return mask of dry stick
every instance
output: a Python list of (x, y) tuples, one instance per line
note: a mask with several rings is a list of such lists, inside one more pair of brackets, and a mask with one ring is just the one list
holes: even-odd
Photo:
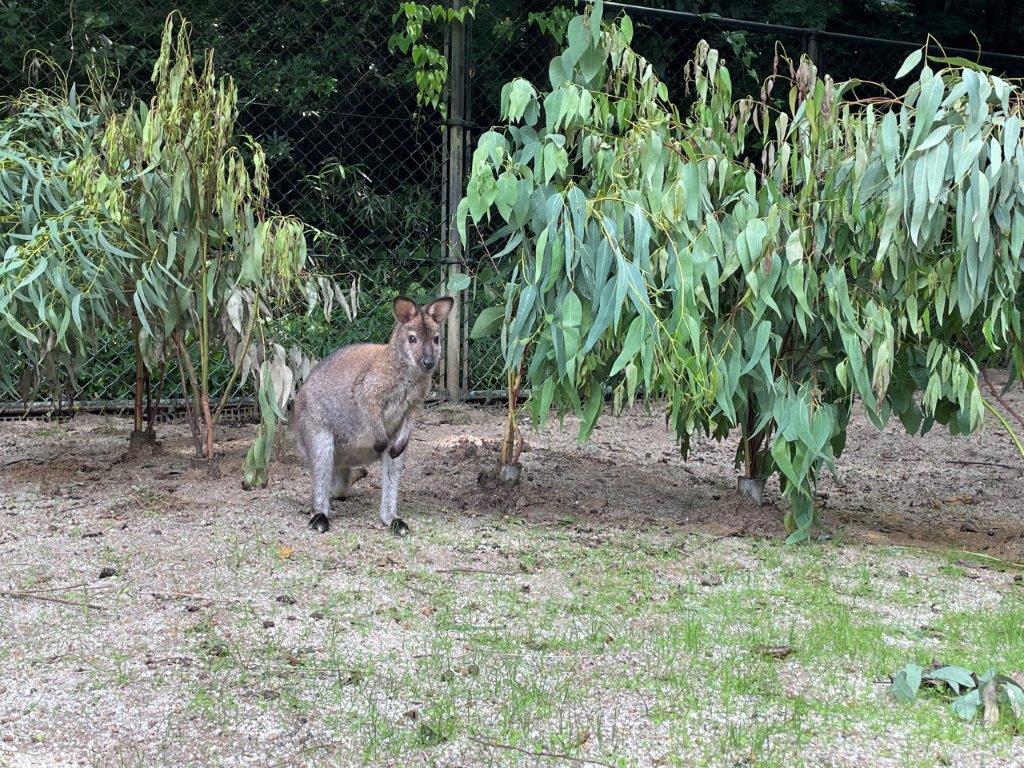
[(574, 757), (566, 754), (543, 751), (535, 751), (529, 750), (512, 745), (482, 739), (469, 735), (469, 740), (482, 745), (494, 748), (509, 750), (533, 757), (545, 757), (562, 760), (578, 764), (604, 766), (607, 768), (616, 768), (612, 764), (593, 759)]
[(1024, 427), (1024, 418), (1011, 407), (1002, 397), (998, 392), (994, 385), (989, 378), (987, 370), (983, 368), (981, 370), (982, 376), (994, 399), (1012, 416)]
[[(197, 404), (199, 399), (198, 383), (195, 377), (195, 371), (190, 357), (182, 342), (180, 332), (175, 332), (173, 339), (176, 349), (183, 390), (187, 388), (191, 389), (192, 396)], [(199, 429), (198, 417), (192, 406), (194, 401), (186, 394), (184, 399), (197, 456), (202, 457), (202, 444)], [(189, 376), (186, 380), (186, 371)]]
[[(212, 417), (215, 422), (219, 419), (220, 415), (228, 400), (232, 389), (241, 369), (241, 364), (248, 349), (258, 314), (257, 311), (251, 311), (250, 321), (246, 329), (245, 334), (238, 348), (238, 352), (241, 357), (237, 362), (233, 363), (233, 368), (231, 376), (225, 388), (221, 398), (213, 413)], [(258, 297), (254, 299), (253, 306), (254, 310), (258, 307)]]
[(1012, 466), (1004, 463), (983, 461), (953, 460), (947, 460), (946, 464), (980, 466), (993, 467), (999, 467), (1009, 469), (1015, 471), (1020, 471), (1020, 466)]
[(29, 588), (14, 590), (17, 594), (36, 594), (61, 591), (70, 591), (74, 589), (78, 589), (90, 586), (90, 582), (81, 582), (75, 584), (44, 588)]
[(511, 571), (506, 571), (479, 569), (462, 567), (456, 568), (437, 569), (434, 573), (441, 573), (458, 574), (462, 573), (469, 574), (488, 574), (506, 576), (511, 576), (528, 575)]
[(87, 607), (92, 609), (101, 611), (105, 609), (101, 606), (91, 603), (71, 600), (50, 596), (25, 592), (20, 592), (0, 591), (0, 597), (7, 597), (15, 599), (28, 599), (69, 605), (79, 607)]

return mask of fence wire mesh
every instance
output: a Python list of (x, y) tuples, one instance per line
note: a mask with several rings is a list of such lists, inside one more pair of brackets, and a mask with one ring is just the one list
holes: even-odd
[[(906, 56), (924, 41), (909, 42), (889, 41), (679, 12), (606, 2), (604, 6), (606, 19), (627, 12), (634, 24), (633, 48), (652, 63), (660, 78), (667, 84), (671, 99), (685, 111), (687, 101), (683, 71), (701, 39), (718, 50), (732, 77), (734, 97), (758, 96), (764, 79), (777, 67), (780, 74), (787, 74), (787, 57), (796, 66), (805, 53), (817, 64), (820, 76), (830, 75), (836, 81), (858, 78), (857, 96), (867, 98), (904, 90), (907, 83), (897, 84), (894, 78)], [(542, 92), (549, 89), (548, 64), (562, 50), (558, 34), (525, 10), (515, 17), (489, 15), (490, 5), (475, 20), (476, 28), (500, 29), (501, 34), (476, 34), (471, 48), (472, 116), (479, 132), (500, 123), (500, 86), (518, 76), (528, 79)], [(505, 387), (501, 351), (495, 338), (468, 341), (470, 361), (470, 389), (489, 390)], [(978, 52), (957, 52), (1010, 77), (1024, 77), (1024, 57)], [(478, 234), (470, 240), (467, 261), (485, 270), (488, 264), (485, 236)], [(489, 303), (486, 296), (477, 295), (469, 307), (477, 312)]]
[[(52, 75), (49, 59), (76, 81), (84, 80), (87, 61), (98, 61), (117, 78), (116, 94), (151, 96), (149, 80), (167, 13), (178, 9), (193, 26), (193, 51), (214, 48), (217, 71), (234, 77), (240, 96), (240, 132), (249, 134), (263, 146), (268, 158), (272, 205), (298, 217), (322, 234), (309, 238), (319, 263), (345, 284), (358, 275), (361, 289), (360, 313), (352, 324), (343, 320), (330, 324), (295, 315), (287, 329), (320, 355), (348, 341), (385, 338), (391, 326), (390, 298), (398, 292), (424, 297), (435, 292), (441, 279), (442, 124), (436, 112), (418, 112), (408, 56), (388, 50), (396, 4), (389, 2), (352, 3), (336, 0), (158, 0), (11, 0), (0, 4), (0, 27), (5, 53), (0, 54), (0, 95), (10, 95), (30, 85), (44, 85)], [(73, 397), (81, 401), (116, 401), (131, 397), (134, 378), (133, 350), (129, 334), (115, 329), (99, 340), (79, 374)], [(228, 361), (220, 359), (215, 369), (214, 383), (222, 388), (228, 379)], [(177, 376), (168, 376), (164, 395), (179, 395)], [(69, 392), (35, 392), (36, 396), (68, 396)]]
[[(252, 135), (267, 150), (273, 205), (297, 216), (321, 233), (310, 240), (321, 264), (344, 281), (360, 279), (360, 312), (354, 322), (327, 323), (297, 314), (288, 320), (288, 330), (318, 357), (348, 341), (384, 339), (391, 325), (390, 299), (400, 291), (421, 299), (435, 294), (445, 280), (447, 231), (442, 220), (455, 208), (445, 206), (447, 143), (441, 115), (418, 109), (409, 58), (388, 48), (396, 1), (380, 0), (357, 3), (339, 0), (139, 0), (0, 0), (0, 95), (12, 94), (46, 76), (45, 59), (51, 59), (74, 79), (83, 78), (86, 62), (96, 57), (118, 76), (118, 92), (149, 98), (149, 75), (158, 50), (164, 19), (171, 10), (180, 10), (194, 26), (194, 49), (214, 48), (218, 70), (234, 76), (241, 98), (241, 131)], [(732, 71), (735, 95), (758, 94), (762, 78), (776, 66), (776, 53), (796, 60), (806, 52), (835, 80), (860, 77), (865, 97), (896, 86), (893, 77), (912, 45), (630, 6), (636, 51), (651, 61), (676, 102), (685, 109), (684, 68), (700, 39), (717, 48)], [(498, 0), (480, 3), (469, 30), (466, 61), (450, 63), (466, 69), (468, 142), (498, 122), (501, 85), (523, 76), (546, 90), (549, 61), (561, 50), (560, 28), (578, 5), (564, 0), (529, 4)], [(130, 335), (113, 328), (94, 348), (72, 391), (77, 401), (123, 401), (131, 396), (135, 370)], [(500, 391), (506, 384), (499, 341), (464, 339), (463, 388)], [(472, 233), (466, 254), (466, 269), (479, 277), (465, 295), (465, 330), (471, 329), (476, 313), (501, 299), (487, 277), (493, 266), (479, 233)], [(970, 57), (1011, 76), (1024, 76), (1024, 58), (979, 53)], [(226, 385), (229, 365), (222, 358), (215, 369), (216, 388)], [(179, 396), (177, 377), (167, 376), (163, 397)], [(619, 15), (625, 8), (607, 2), (606, 15)], [(69, 392), (43, 393), (66, 398)]]

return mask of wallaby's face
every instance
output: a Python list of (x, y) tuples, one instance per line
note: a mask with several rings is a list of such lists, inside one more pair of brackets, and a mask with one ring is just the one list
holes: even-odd
[(400, 350), (403, 358), (411, 368), (431, 373), (440, 359), (440, 327), (447, 317), (454, 303), (453, 298), (445, 297), (437, 300), (421, 308), (407, 298), (399, 297), (394, 301), (394, 313), (397, 325), (392, 338), (392, 344)]

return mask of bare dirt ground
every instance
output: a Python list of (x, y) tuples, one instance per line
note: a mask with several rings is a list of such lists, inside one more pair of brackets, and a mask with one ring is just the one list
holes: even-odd
[[(776, 765), (725, 755), (749, 748), (728, 724), (681, 727), (669, 703), (658, 718), (638, 696), (599, 691), (604, 651), (632, 609), (618, 606), (607, 618), (595, 602), (585, 636), (566, 630), (592, 596), (630, 570), (629, 551), (644, 552), (657, 572), (649, 593), (672, 603), (679, 587), (701, 591), (706, 571), (719, 569), (728, 584), (739, 570), (759, 579), (792, 572), (758, 546), (784, 537), (777, 486), (769, 485), (767, 505), (758, 508), (735, 497), (734, 444), (699, 443), (684, 463), (659, 415), (636, 410), (602, 419), (589, 445), (575, 443), (575, 421), (527, 435), (522, 487), (497, 495), (479, 480), (495, 463), (503, 411), (497, 408), (440, 406), (427, 409), (410, 445), (401, 503), (414, 535), (400, 542), (388, 537), (376, 517), (379, 487), (375, 470), (332, 514), (332, 530), (322, 537), (307, 530), (308, 480), (293, 459), (277, 465), (268, 489), (244, 493), (237, 472), (254, 428), (226, 425), (219, 434), (225, 477), (215, 482), (189, 466), (190, 443), (183, 426), (164, 426), (155, 454), (126, 459), (128, 422), (86, 415), (68, 423), (14, 422), (0, 427), (0, 765), (537, 765), (539, 752), (621, 755), (611, 765)], [(908, 439), (896, 423), (880, 434), (858, 416), (836, 478), (824, 477), (819, 489), (829, 556), (862, 570), (878, 547), (958, 548), (1015, 562), (1024, 561), (1024, 465), (1008, 437), (993, 424), (977, 436), (953, 439), (939, 427), (923, 438)], [(899, 743), (899, 734), (875, 733), (858, 742), (853, 725), (836, 742), (766, 740), (753, 751), (792, 766), (794, 754), (814, 765), (909, 765), (900, 755), (932, 756), (911, 744), (889, 760), (880, 744)], [(480, 702), (509, 702), (511, 681), (572, 651), (574, 665), (553, 668), (567, 694), (591, 680), (582, 701), (551, 707), (552, 690), (522, 694), (529, 717), (513, 723)], [(518, 615), (539, 625), (504, 630), (521, 639), (518, 667), (478, 668), (470, 636)], [(438, 704), (422, 660), (442, 657), (438, 672), (479, 687)], [(994, 572), (962, 588), (990, 590), (976, 597), (977, 606), (996, 605), (1013, 576)], [(952, 765), (1024, 765), (1024, 761), (985, 762), (947, 733)], [(533, 747), (488, 746), (476, 733), (501, 726)], [(545, 742), (545, 723), (559, 733), (579, 726), (604, 737)], [(933, 578), (942, 568), (909, 554), (901, 561)], [(870, 566), (881, 595), (897, 566)], [(623, 645), (611, 657), (627, 671), (640, 651)], [(634, 597), (644, 580), (641, 573), (621, 582)], [(493, 637), (482, 655), (489, 660), (506, 637)], [(638, 643), (658, 636), (637, 625)], [(548, 630), (555, 645), (533, 647)], [(476, 701), (486, 712), (467, 724)], [(605, 581), (586, 582), (592, 565)], [(1007, 399), (1024, 411), (1019, 389)], [(758, 709), (747, 725), (772, 716)], [(782, 627), (777, 615), (765, 632)]]

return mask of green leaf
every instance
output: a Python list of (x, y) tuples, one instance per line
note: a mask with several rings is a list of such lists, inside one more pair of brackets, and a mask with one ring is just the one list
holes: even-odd
[(496, 306), (492, 306), (484, 309), (478, 314), (474, 322), (470, 335), (470, 339), (478, 339), (493, 335), (498, 332), (504, 319), (505, 313), (504, 307)]
[(970, 721), (974, 719), (981, 704), (981, 695), (977, 688), (965, 694), (954, 699), (951, 703), (951, 708), (954, 713), (964, 721)]
[(562, 319), (562, 326), (568, 328), (578, 328), (582, 321), (582, 304), (575, 292), (570, 290), (563, 300), (561, 305)]
[(901, 670), (896, 675), (893, 679), (891, 689), (895, 697), (902, 702), (910, 702), (915, 699), (921, 683), (923, 668), (914, 664), (908, 664)]
[(625, 43), (628, 44), (632, 41), (633, 35), (633, 24), (628, 14), (624, 14), (620, 22), (620, 29)]
[(457, 272), (451, 275), (447, 283), (447, 293), (458, 293), (468, 288), (471, 283), (471, 279), (469, 275)]
[(945, 666), (938, 669), (924, 673), (923, 678), (930, 681), (940, 681), (944, 682), (950, 686), (955, 694), (960, 695), (960, 688), (970, 689), (975, 687), (975, 682), (973, 677), (969, 671), (961, 667), (955, 666)]
[(622, 350), (616, 359), (610, 371), (609, 376), (614, 376), (626, 366), (638, 353), (643, 342), (643, 333), (645, 326), (642, 316), (636, 316), (632, 321), (626, 335)]
[(591, 385), (589, 397), (581, 417), (581, 422), (578, 436), (578, 440), (582, 442), (588, 438), (591, 433), (602, 408), (604, 400), (604, 392), (603, 387), (600, 382), (595, 379)]
[(905, 76), (919, 65), (923, 56), (923, 49), (916, 49), (907, 56), (901, 66), (896, 75), (896, 79), (900, 79)]

